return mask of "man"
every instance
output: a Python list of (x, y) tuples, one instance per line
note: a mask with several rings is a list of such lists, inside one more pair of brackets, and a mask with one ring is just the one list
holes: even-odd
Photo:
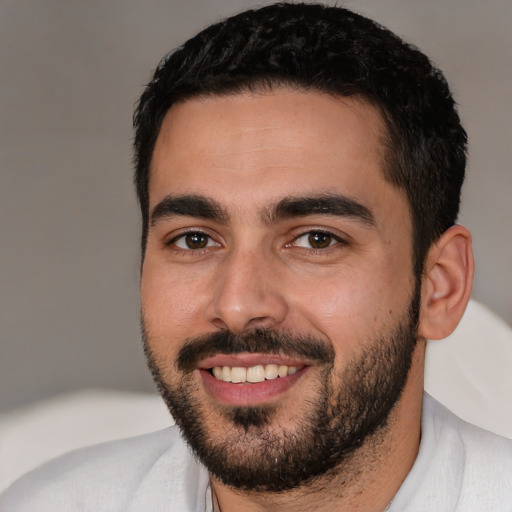
[(466, 137), (444, 78), (421, 53), (367, 19), (340, 8), (281, 4), (243, 13), (206, 29), (162, 61), (141, 99), (135, 115), (136, 181), (143, 219), (141, 286), (143, 338), (149, 365), (161, 393), (178, 425), (165, 431), (72, 454), (50, 464), (15, 484), (0, 501), (1, 510), (182, 511), (336, 510), (365, 511), (509, 511), (512, 507), (512, 443), (462, 422), (422, 392), (425, 340), (445, 338), (457, 325), (469, 300), (473, 271), (470, 233), (456, 222), (465, 165)]

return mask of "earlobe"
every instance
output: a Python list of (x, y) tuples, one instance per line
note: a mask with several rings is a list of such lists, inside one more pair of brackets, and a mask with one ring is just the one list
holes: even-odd
[(422, 280), (422, 291), (419, 327), (419, 336), (429, 339), (441, 339), (451, 334), (461, 319), (470, 297), (474, 272), (474, 261), (472, 249), (471, 235), (465, 227), (456, 225), (448, 229), (430, 249), (426, 258)]

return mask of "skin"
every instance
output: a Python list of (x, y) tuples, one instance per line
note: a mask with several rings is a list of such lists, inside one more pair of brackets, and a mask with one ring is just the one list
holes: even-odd
[[(141, 279), (142, 307), (151, 350), (166, 381), (174, 385), (180, 377), (173, 364), (186, 339), (228, 328), (237, 333), (260, 327), (316, 336), (335, 350), (334, 386), (343, 386), (342, 371), (378, 333), (388, 333), (406, 312), (415, 285), (412, 263), (412, 230), (409, 206), (404, 193), (383, 180), (382, 169), (384, 123), (376, 109), (359, 99), (337, 98), (320, 93), (279, 89), (264, 93), (194, 99), (172, 106), (165, 119), (154, 150), (149, 191), (151, 222)], [(451, 322), (431, 319), (431, 309), (450, 309), (442, 299), (461, 289), (452, 269), (468, 263), (468, 233), (456, 229), (428, 255), (422, 298), (420, 334), (409, 376), (402, 397), (390, 414), (389, 429), (354, 453), (349, 472), (305, 490), (301, 489), (275, 495), (238, 492), (215, 480), (211, 481), (222, 512), (262, 510), (279, 506), (281, 510), (342, 510), (378, 512), (386, 508), (412, 466), (419, 447), (425, 337), (450, 330), (469, 295), (466, 287), (453, 302)], [(322, 383), (319, 368), (307, 361), (296, 361), (307, 366), (307, 371), (282, 392), (272, 393), (262, 401), (276, 405), (274, 428), (292, 431)], [(282, 217), (273, 215), (276, 204), (286, 198), (323, 196), (327, 194), (348, 197), (371, 213), (371, 223), (355, 215), (311, 214)], [(192, 377), (198, 404), (208, 414), (211, 437), (221, 439), (234, 429), (219, 411), (229, 406), (211, 392), (197, 368)], [(154, 215), (155, 208), (169, 197), (192, 195), (212, 200), (223, 210), (222, 220), (196, 215)], [(320, 232), (333, 234), (328, 247), (313, 249), (309, 244), (308, 233)], [(208, 235), (206, 247), (190, 250), (184, 236), (189, 231)], [(261, 403), (262, 398), (248, 390), (243, 397), (247, 404)], [(446, 244), (453, 251), (446, 256)]]

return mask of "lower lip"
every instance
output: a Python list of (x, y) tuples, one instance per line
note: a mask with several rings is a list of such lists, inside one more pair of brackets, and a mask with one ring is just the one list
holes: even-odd
[(310, 367), (306, 366), (295, 373), (296, 374), (256, 383), (234, 383), (226, 382), (216, 379), (208, 370), (200, 370), (200, 374), (208, 392), (219, 402), (229, 405), (238, 406), (249, 406), (261, 404), (279, 396), (287, 391), (307, 372)]

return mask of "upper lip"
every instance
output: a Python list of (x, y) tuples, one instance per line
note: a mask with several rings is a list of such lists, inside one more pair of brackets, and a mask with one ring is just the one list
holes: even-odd
[(201, 361), (198, 366), (199, 369), (209, 369), (215, 367), (221, 367), (225, 366), (232, 367), (251, 367), (259, 365), (264, 366), (270, 364), (301, 367), (311, 364), (309, 362), (295, 357), (276, 354), (254, 353), (240, 353), (238, 354), (218, 354), (207, 358)]

